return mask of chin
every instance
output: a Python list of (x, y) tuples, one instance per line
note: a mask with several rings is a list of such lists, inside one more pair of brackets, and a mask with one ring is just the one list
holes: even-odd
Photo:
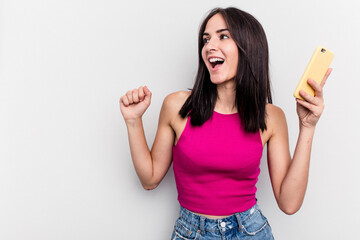
[(210, 79), (212, 83), (217, 84), (221, 83), (225, 81), (225, 78), (221, 76), (211, 76), (210, 74)]
[(212, 78), (210, 75), (210, 79), (212, 83), (217, 85), (220, 84), (224, 83), (228, 81), (232, 80), (234, 79), (228, 79), (224, 77), (218, 76), (214, 77), (216, 76), (212, 76)]

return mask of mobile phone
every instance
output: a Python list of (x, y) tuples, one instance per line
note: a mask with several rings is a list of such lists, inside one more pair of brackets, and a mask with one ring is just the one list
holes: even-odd
[(334, 53), (322, 46), (318, 46), (315, 50), (297, 86), (294, 92), (294, 97), (304, 100), (300, 95), (298, 91), (303, 90), (314, 97), (315, 91), (306, 81), (310, 78), (320, 84), (328, 69), (334, 57)]

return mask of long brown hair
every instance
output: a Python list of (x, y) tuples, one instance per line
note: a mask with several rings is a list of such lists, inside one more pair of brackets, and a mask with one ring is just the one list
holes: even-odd
[(180, 110), (179, 114), (184, 118), (188, 115), (191, 115), (191, 124), (194, 126), (200, 126), (212, 116), (217, 98), (217, 90), (216, 85), (211, 82), (209, 73), (201, 54), (202, 49), (204, 45), (203, 40), (203, 35), (207, 23), (211, 17), (218, 13), (222, 15), (226, 23), (230, 33), (238, 48), (239, 58), (235, 79), (236, 85), (236, 95), (235, 106), (237, 107), (238, 113), (244, 125), (245, 130), (249, 132), (257, 132), (260, 128), (263, 132), (266, 128), (265, 118), (266, 114), (265, 108), (267, 102), (272, 103), (269, 77), (268, 50), (268, 46), (265, 33), (260, 23), (250, 14), (236, 8), (231, 7), (229, 8), (216, 8), (211, 11), (202, 23), (199, 31), (198, 44), (198, 69), (195, 83), (192, 92)]

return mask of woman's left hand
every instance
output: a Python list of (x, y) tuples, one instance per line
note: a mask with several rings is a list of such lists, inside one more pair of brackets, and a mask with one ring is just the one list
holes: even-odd
[(300, 99), (296, 99), (297, 103), (297, 113), (299, 117), (300, 126), (310, 128), (314, 128), (316, 125), (324, 109), (323, 88), (332, 70), (333, 69), (329, 68), (326, 73), (320, 85), (312, 79), (307, 80), (309, 84), (315, 91), (315, 96), (311, 96), (301, 89), (300, 94), (306, 101)]

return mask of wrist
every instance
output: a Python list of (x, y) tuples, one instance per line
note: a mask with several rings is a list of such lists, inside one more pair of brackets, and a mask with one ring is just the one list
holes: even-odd
[(316, 122), (315, 124), (303, 123), (300, 119), (299, 122), (299, 128), (300, 130), (305, 129), (311, 131), (309, 130), (314, 131), (315, 131), (316, 126)]
[(125, 123), (128, 128), (131, 127), (135, 127), (142, 124), (142, 118), (140, 117), (137, 118), (125, 119)]
[(305, 126), (301, 124), (299, 124), (299, 129), (301, 133), (304, 133), (308, 135), (314, 135), (315, 131), (315, 126)]

